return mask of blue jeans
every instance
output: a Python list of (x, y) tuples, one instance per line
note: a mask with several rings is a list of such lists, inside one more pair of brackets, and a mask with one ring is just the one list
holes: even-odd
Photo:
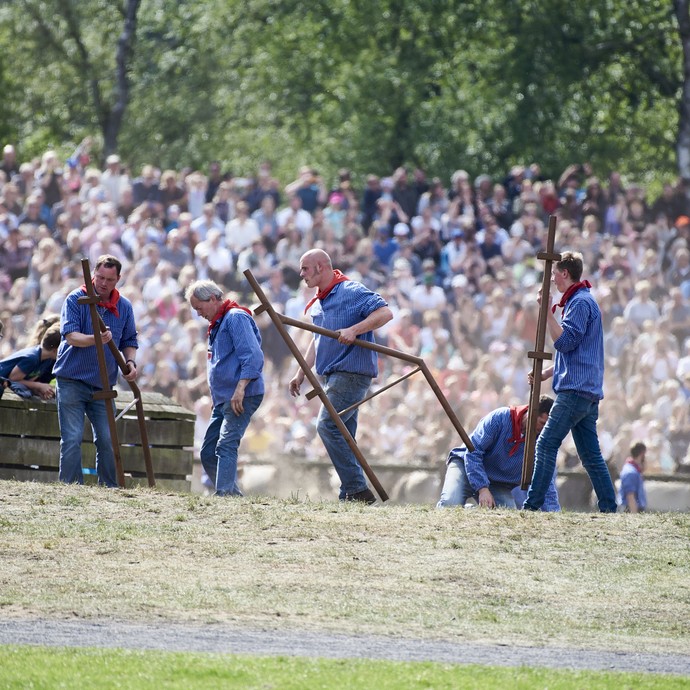
[(218, 496), (232, 495), (243, 496), (237, 482), (238, 449), (242, 438), (248, 426), (252, 416), (262, 402), (264, 395), (253, 396), (245, 397), (243, 402), (244, 412), (238, 416), (233, 412), (230, 402), (222, 403), (214, 407), (200, 452), (200, 460), (207, 475), (213, 482)]
[[(346, 495), (361, 492), (368, 488), (363, 471), (352, 450), (324, 407), (322, 407), (317, 421), (317, 432), (322, 440), (341, 482), (339, 498), (344, 499)], [(338, 412), (362, 400), (366, 395), (371, 383), (371, 377), (364, 375), (345, 372), (336, 372), (326, 376), (323, 388), (329, 400)], [(340, 418), (354, 439), (357, 429), (358, 407)]]
[[(464, 506), (469, 498), (473, 498), (478, 501), (478, 493), (474, 492), (468, 479), (464, 463), (461, 459), (453, 459), (448, 463), (444, 482), (437, 508), (456, 506)], [(488, 488), (493, 496), (497, 507), (516, 508), (516, 503), (511, 492), (512, 487), (507, 484), (494, 482), (489, 484)]]
[[(93, 394), (101, 390), (81, 381), (57, 377), (56, 382), (56, 394), (59, 425), (61, 434), (59, 468), (59, 480), (65, 483), (74, 483), (83, 484), (81, 446), (84, 430), (84, 414), (91, 423), (96, 451), (96, 466), (98, 483), (110, 487), (117, 487), (114, 452), (111, 439), (105, 400), (93, 400)], [(114, 408), (114, 401), (110, 401)]]
[(547, 422), (537, 439), (535, 456), (535, 465), (530, 489), (524, 504), (524, 509), (537, 510), (543, 505), (547, 488), (554, 472), (558, 451), (564, 438), (571, 431), (579, 457), (589, 477), (598, 500), (598, 507), (601, 512), (616, 512), (617, 507), (614, 487), (605, 461), (601, 452), (596, 427), (598, 416), (598, 402), (582, 396), (572, 391), (565, 391), (557, 394)]

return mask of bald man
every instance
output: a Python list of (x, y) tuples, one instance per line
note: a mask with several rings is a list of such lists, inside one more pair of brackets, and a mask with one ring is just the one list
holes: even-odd
[[(300, 261), (300, 276), (309, 288), (316, 288), (316, 294), (304, 310), (311, 315), (315, 325), (340, 333), (338, 340), (315, 334), (310, 342), (305, 358), (310, 367), (316, 365), (316, 373), (324, 379), (324, 391), (337, 411), (341, 411), (362, 400), (366, 395), (372, 380), (378, 375), (377, 354), (373, 351), (353, 345), (357, 337), (373, 343), (373, 331), (391, 320), (393, 315), (384, 299), (358, 282), (350, 280), (338, 270), (333, 268), (330, 256), (319, 248), (305, 252)], [(339, 500), (374, 503), (377, 499), (367, 485), (363, 471), (351, 449), (326, 410), (322, 406), (317, 423), (317, 429), (341, 482)], [(355, 438), (358, 414), (357, 408), (340, 417), (350, 433)], [(298, 396), (305, 374), (300, 367), (288, 385), (292, 397)]]

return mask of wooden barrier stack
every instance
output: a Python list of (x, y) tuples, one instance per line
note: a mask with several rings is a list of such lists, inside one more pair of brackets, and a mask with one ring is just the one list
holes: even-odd
[[(56, 403), (33, 399), (22, 399), (7, 390), (0, 402), (0, 479), (47, 482), (58, 481), (59, 451), (60, 436)], [(193, 457), (194, 414), (160, 393), (143, 393), (150, 451), (158, 488), (178, 491), (190, 491)], [(138, 485), (146, 487), (148, 483), (136, 412), (133, 407), (117, 423), (123, 467), (127, 487)], [(85, 473), (85, 482), (95, 482), (95, 447), (93, 443), (90, 424), (86, 418), (82, 449), (82, 460)], [(115, 402), (118, 414), (133, 400), (132, 392), (119, 392)]]

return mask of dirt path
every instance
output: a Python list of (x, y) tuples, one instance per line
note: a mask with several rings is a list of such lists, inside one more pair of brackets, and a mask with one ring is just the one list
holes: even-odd
[(222, 626), (198, 626), (174, 624), (156, 625), (135, 624), (109, 621), (100, 623), (73, 621), (39, 620), (11, 620), (0, 621), (0, 644), (18, 644), (84, 647), (115, 647), (128, 649), (294, 656), (334, 658), (363, 658), (402, 661), (430, 661), (465, 664), (470, 663), (501, 666), (519, 666), (523, 665), (580, 670), (606, 670), (690, 675), (690, 656), (623, 653), (568, 649), (497, 646), (365, 635), (347, 636), (321, 632), (245, 629)]

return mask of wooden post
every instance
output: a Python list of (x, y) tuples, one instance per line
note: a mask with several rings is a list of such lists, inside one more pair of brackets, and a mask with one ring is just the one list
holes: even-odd
[(549, 298), (552, 266), (553, 261), (560, 261), (561, 255), (554, 252), (555, 235), (557, 220), (556, 216), (551, 215), (549, 221), (546, 252), (539, 252), (536, 258), (544, 261), (540, 308), (538, 319), (535, 350), (528, 353), (528, 357), (533, 360), (532, 378), (521, 480), (521, 489), (526, 490), (531, 482), (534, 466), (534, 460), (536, 441), (536, 426), (540, 396), (543, 361), (552, 359), (552, 355), (544, 351), (547, 317), (550, 302)]
[[(147, 432), (141, 392), (135, 381), (127, 381), (134, 397), (132, 404), (136, 406), (137, 417), (148, 483), (149, 487), (155, 487), (156, 484)], [(108, 344), (110, 351), (123, 374), (128, 373), (129, 369), (124, 357), (120, 351), (111, 340)], [(107, 328), (100, 315), (98, 315), (99, 323), (101, 332), (105, 331)]]
[(93, 394), (94, 400), (103, 400), (106, 408), (108, 423), (114, 455), (117, 480), (118, 484), (121, 488), (125, 488), (125, 481), (116, 426), (115, 413), (112, 401), (117, 396), (117, 392), (110, 387), (103, 343), (99, 326), (99, 316), (96, 306), (100, 300), (94, 289), (88, 259), (82, 259), (82, 266), (87, 296), (78, 298), (77, 302), (88, 304), (92, 323), (99, 370), (101, 380), (102, 390)]

